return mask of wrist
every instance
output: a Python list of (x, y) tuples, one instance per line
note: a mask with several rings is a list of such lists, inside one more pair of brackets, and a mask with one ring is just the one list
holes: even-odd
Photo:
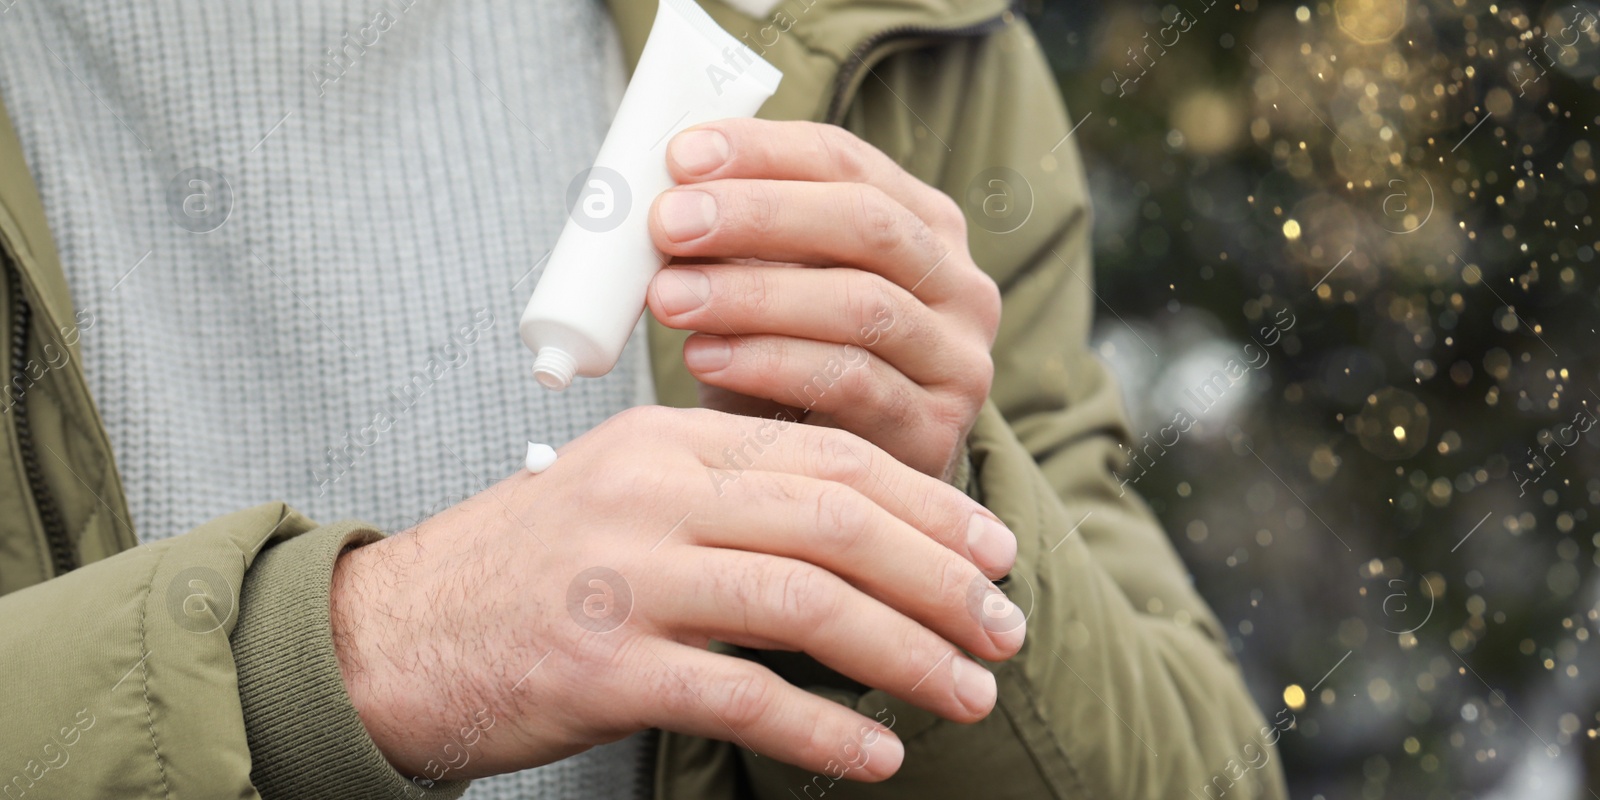
[(396, 705), (403, 694), (395, 679), (395, 665), (387, 653), (410, 652), (404, 643), (393, 641), (392, 630), (397, 619), (396, 593), (403, 584), (395, 574), (394, 558), (383, 558), (386, 540), (345, 550), (335, 562), (330, 597), (330, 624), (335, 654), (346, 691), (372, 741), (396, 770), (407, 776), (421, 776), (426, 759), (417, 757), (406, 744), (414, 740), (421, 719), (413, 718), (404, 727), (397, 721), (404, 719)]
[(238, 689), (251, 756), (251, 780), (264, 797), (336, 798), (341, 797), (458, 797), (466, 788), (464, 781), (445, 781), (420, 789), (400, 774), (374, 741), (350, 697), (333, 640), (331, 588), (338, 558), (354, 545), (375, 540), (378, 534), (359, 522), (346, 522), (322, 527), (264, 547), (251, 564), (240, 592), (239, 621), (231, 639), (238, 676)]

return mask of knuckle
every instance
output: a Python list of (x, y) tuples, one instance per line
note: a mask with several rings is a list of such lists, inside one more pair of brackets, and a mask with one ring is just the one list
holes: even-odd
[(827, 759), (836, 763), (836, 755), (839, 751), (841, 740), (833, 725), (827, 724), (826, 718), (813, 718), (809, 723), (807, 732), (796, 736), (796, 742), (805, 742), (796, 752), (810, 758), (821, 760)]
[[(872, 380), (876, 387), (863, 387), (863, 391), (873, 398), (874, 413), (882, 424), (898, 428), (912, 426), (920, 422), (920, 414), (917, 391), (909, 382), (892, 380)], [(864, 381), (870, 380), (871, 367), (860, 370), (861, 376), (857, 379)]]
[(779, 567), (779, 574), (769, 583), (771, 595), (768, 599), (769, 607), (775, 611), (779, 623), (804, 635), (812, 633), (833, 616), (837, 606), (837, 593), (833, 591), (819, 569), (804, 565)]
[(668, 667), (654, 658), (647, 658), (631, 664), (625, 664), (621, 667), (641, 676), (641, 687), (648, 696), (657, 699), (662, 709), (675, 717), (685, 717), (703, 712), (702, 697), (689, 687), (703, 683), (708, 676), (703, 670), (690, 665), (680, 664)]
[(744, 186), (737, 196), (735, 206), (741, 226), (754, 234), (770, 234), (779, 226), (781, 217), (781, 202), (778, 189), (771, 181), (755, 180), (743, 182)]
[(958, 202), (949, 195), (941, 191), (934, 190), (935, 199), (933, 206), (934, 219), (928, 220), (941, 230), (949, 234), (954, 241), (966, 242), (967, 228), (967, 219)]
[(816, 572), (806, 569), (792, 568), (785, 571), (776, 584), (778, 588), (776, 600), (777, 606), (786, 618), (803, 619), (814, 612), (818, 605), (820, 591)]
[(837, 430), (818, 430), (812, 442), (813, 456), (813, 474), (821, 478), (847, 485), (858, 485), (867, 475), (869, 454), (864, 454), (860, 439), (852, 434)]
[(855, 225), (863, 245), (876, 251), (893, 251), (898, 249), (903, 241), (901, 215), (896, 213), (892, 200), (881, 190), (870, 184), (853, 184)]
[(952, 251), (938, 235), (933, 227), (934, 223), (927, 221), (907, 211), (903, 223), (903, 229), (909, 232), (909, 237), (902, 232), (901, 241), (910, 245), (912, 254), (927, 260), (927, 268), (931, 269), (937, 264), (953, 255)]
[(794, 483), (782, 480), (764, 481), (764, 491), (769, 498), (784, 506), (797, 506), (802, 507), (810, 498), (806, 497), (804, 490)]
[(753, 666), (739, 668), (737, 673), (724, 682), (721, 694), (722, 715), (736, 731), (758, 724), (766, 717), (774, 702), (774, 694), (777, 687), (774, 681), (762, 670)]
[(570, 658), (581, 671), (604, 671), (612, 673), (628, 672), (634, 668), (635, 655), (632, 644), (637, 640), (591, 635), (575, 636), (569, 640), (563, 650), (563, 656)]
[(959, 388), (959, 395), (967, 408), (979, 407), (987, 400), (992, 387), (995, 370), (993, 359), (987, 348), (976, 352), (964, 362), (963, 380)]
[(863, 180), (868, 174), (868, 154), (865, 149), (868, 145), (853, 134), (839, 126), (821, 123), (813, 123), (821, 147), (842, 179), (853, 182)]
[[(929, 670), (928, 665), (938, 665), (947, 669), (951, 648), (921, 625), (914, 624), (907, 627), (894, 637), (903, 679), (909, 683), (917, 681)], [(930, 683), (937, 679), (930, 679)]]
[(931, 348), (939, 347), (948, 340), (950, 327), (946, 319), (911, 292), (885, 280), (884, 295), (886, 302), (875, 310), (874, 326), (884, 337), (892, 336), (906, 343), (905, 349), (917, 352), (926, 352)]
[(778, 376), (783, 375), (788, 357), (788, 346), (777, 336), (752, 336), (732, 344), (740, 364), (734, 365), (743, 370), (748, 368), (750, 374), (758, 376)]
[(719, 292), (728, 298), (738, 298), (738, 306), (753, 318), (766, 318), (778, 310), (782, 300), (778, 280), (768, 280), (768, 270), (757, 267), (726, 267), (726, 269), (707, 270), (714, 281), (728, 283), (724, 291)]
[[(942, 608), (960, 610), (965, 608), (968, 592), (978, 573), (977, 569), (952, 552), (946, 557), (942, 557), (933, 586), (937, 603)], [(951, 534), (946, 538), (954, 538)]]
[(860, 541), (870, 522), (871, 516), (864, 497), (850, 488), (840, 484), (824, 484), (815, 499), (815, 516), (818, 538), (837, 553), (847, 551)]
[(899, 288), (881, 275), (851, 270), (852, 277), (860, 275), (860, 279), (845, 282), (846, 302), (845, 306), (862, 330), (873, 330), (875, 321), (885, 317), (892, 319), (901, 316), (898, 312), (905, 304)]
[(934, 433), (930, 433), (930, 446), (935, 452), (950, 453), (955, 451), (971, 422), (973, 411), (978, 406), (964, 399), (945, 399), (934, 403), (929, 413), (932, 420)]
[(718, 596), (725, 596), (738, 607), (747, 609), (753, 607), (761, 598), (760, 591), (770, 577), (770, 573), (758, 563), (746, 563), (740, 567), (720, 573), (713, 573), (709, 579), (713, 585)]
[(978, 268), (972, 292), (974, 307), (983, 330), (989, 342), (993, 342), (998, 332), (1003, 310), (1003, 297), (998, 285), (991, 276)]

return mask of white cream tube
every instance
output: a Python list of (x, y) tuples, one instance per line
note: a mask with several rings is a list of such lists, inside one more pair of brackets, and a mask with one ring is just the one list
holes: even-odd
[(667, 259), (652, 244), (648, 230), (648, 212), (656, 196), (673, 185), (665, 161), (666, 145), (673, 135), (693, 125), (728, 117), (751, 117), (776, 89), (782, 74), (721, 28), (692, 0), (661, 0), (654, 23), (631, 81), (592, 168), (568, 193), (569, 217), (521, 319), (519, 329), (524, 343), (536, 353), (534, 376), (546, 388), (559, 391), (569, 386), (574, 376), (599, 377), (613, 369), (644, 310), (648, 284)]

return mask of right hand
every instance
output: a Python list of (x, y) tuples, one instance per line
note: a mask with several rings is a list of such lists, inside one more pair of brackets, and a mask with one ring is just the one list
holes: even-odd
[[(853, 780), (880, 781), (897, 771), (905, 750), (892, 731), (857, 712), (794, 687), (761, 665), (703, 649), (710, 639), (756, 648), (804, 651), (840, 673), (959, 723), (985, 718), (997, 700), (994, 677), (962, 650), (988, 660), (1009, 659), (1023, 644), (1022, 614), (989, 582), (1011, 569), (1017, 541), (990, 512), (947, 484), (917, 472), (848, 432), (706, 412), (648, 407), (625, 411), (563, 448), (555, 465), (537, 476), (522, 471), (403, 534), (349, 551), (338, 559), (332, 604), (334, 641), (349, 694), (374, 741), (398, 770), (422, 778), (471, 778), (543, 765), (652, 726), (730, 741), (816, 773), (849, 760)], [(437, 774), (459, 743), (473, 745), (470, 760)], [(460, 737), (486, 714), (492, 725), (468, 742)]]

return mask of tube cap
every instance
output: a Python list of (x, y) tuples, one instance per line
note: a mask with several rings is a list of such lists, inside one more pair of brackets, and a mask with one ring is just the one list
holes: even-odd
[(558, 348), (546, 346), (539, 349), (534, 363), (533, 374), (537, 381), (547, 389), (559, 392), (569, 387), (575, 374), (576, 366), (575, 359), (568, 353)]

